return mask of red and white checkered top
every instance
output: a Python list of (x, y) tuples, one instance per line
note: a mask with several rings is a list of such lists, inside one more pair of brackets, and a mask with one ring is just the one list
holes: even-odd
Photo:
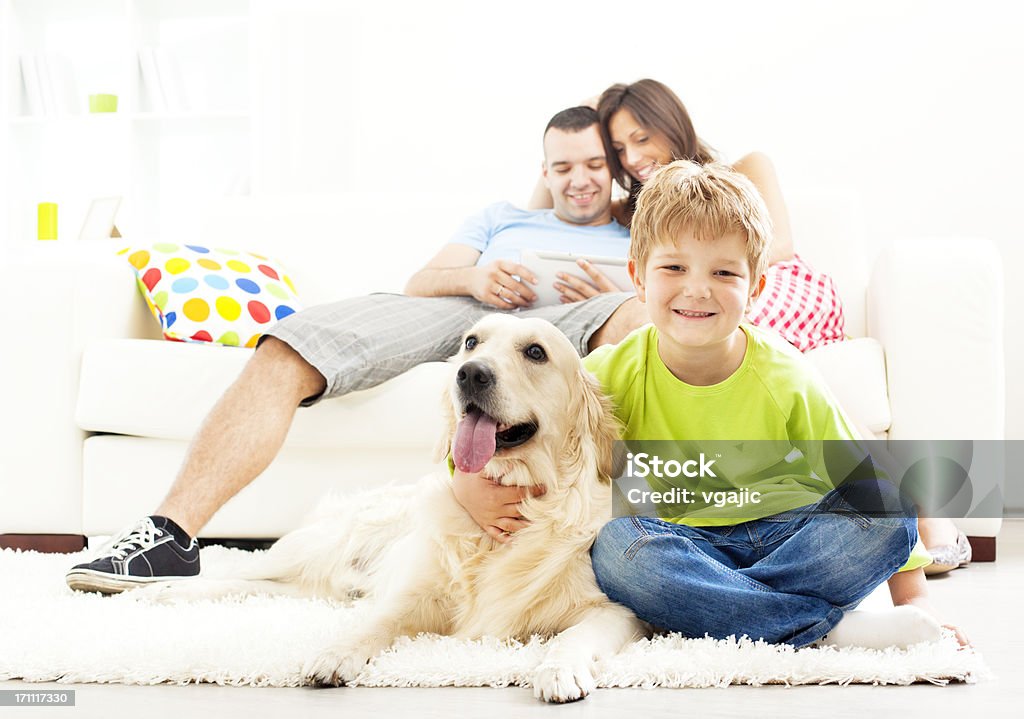
[(844, 314), (841, 300), (831, 277), (815, 270), (804, 262), (797, 254), (792, 259), (774, 264), (766, 271), (766, 286), (747, 314), (748, 322), (766, 329), (773, 329), (802, 352), (806, 352), (819, 346), (844, 339)]

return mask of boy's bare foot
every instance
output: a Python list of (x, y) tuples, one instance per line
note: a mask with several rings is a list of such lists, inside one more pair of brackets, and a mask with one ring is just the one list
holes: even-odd
[(891, 647), (904, 648), (923, 642), (937, 641), (942, 635), (942, 629), (939, 623), (925, 611), (915, 606), (905, 605), (878, 611), (863, 610), (847, 612), (842, 619), (829, 633), (818, 642), (816, 646), (853, 647), (880, 649)]

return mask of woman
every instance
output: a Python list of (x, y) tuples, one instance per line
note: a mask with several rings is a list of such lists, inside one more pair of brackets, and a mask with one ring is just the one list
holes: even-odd
[[(683, 103), (666, 85), (651, 79), (643, 79), (629, 85), (616, 84), (604, 91), (596, 104), (612, 176), (628, 193), (626, 197), (613, 203), (613, 213), (618, 221), (628, 227), (635, 207), (636, 199), (646, 179), (660, 166), (677, 159), (686, 159), (702, 164), (717, 160), (715, 152), (698, 137)], [(772, 217), (774, 234), (765, 288), (746, 314), (750, 323), (774, 329), (802, 352), (844, 338), (844, 326), (842, 305), (832, 278), (809, 267), (794, 251), (788, 214), (772, 164), (764, 154), (754, 152), (744, 156), (731, 165), (734, 170), (748, 177), (758, 189)], [(591, 286), (567, 275), (562, 288), (563, 301), (578, 301), (597, 293)], [(540, 185), (530, 204), (531, 208), (551, 207), (551, 200), (544, 187)], [(604, 291), (615, 287), (605, 280), (597, 284)]]

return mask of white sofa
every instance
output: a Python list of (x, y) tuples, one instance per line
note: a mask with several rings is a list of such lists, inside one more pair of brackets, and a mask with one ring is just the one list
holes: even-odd
[[(0, 448), (0, 535), (106, 535), (154, 508), (174, 478), (188, 444), (209, 408), (243, 367), (251, 350), (165, 342), (137, 291), (130, 268), (109, 243), (41, 247), (9, 264), (6, 283), (0, 284), (0, 315), (9, 344), (0, 357), (0, 393), (9, 409)], [(809, 354), (851, 416), (877, 436), (898, 439), (1003, 439), (1004, 417), (1001, 260), (989, 241), (963, 238), (898, 241), (869, 259), (861, 209), (843, 194), (793, 193), (789, 199), (797, 248), (808, 261), (833, 275), (845, 301), (848, 340)], [(202, 532), (205, 537), (271, 538), (290, 530), (321, 495), (332, 489), (349, 490), (389, 480), (410, 481), (432, 466), (430, 457), (438, 429), (438, 399), (447, 366), (434, 362), (374, 389), (299, 411), (281, 455), (266, 472), (229, 503)], [(323, 211), (323, 198), (237, 200), (206, 225), (219, 244), (274, 253), (288, 265), (307, 304), (366, 291), (354, 281), (340, 291), (315, 243), (290, 242), (281, 234), (295, 230), (295, 219)], [(409, 218), (395, 217), (393, 197), (383, 194), (331, 200), (335, 218), (357, 209), (362, 226), (344, 225), (358, 237), (386, 236)], [(465, 212), (467, 199), (441, 206), (432, 199), (418, 207), (429, 216), (420, 226)], [(386, 286), (392, 290), (445, 239), (446, 229), (418, 256), (411, 257)], [(992, 538), (998, 533), (999, 519), (967, 521), (968, 534)], [(379, 252), (380, 243), (357, 246), (368, 258)], [(356, 245), (334, 248), (338, 261)], [(391, 217), (386, 231), (379, 217)]]

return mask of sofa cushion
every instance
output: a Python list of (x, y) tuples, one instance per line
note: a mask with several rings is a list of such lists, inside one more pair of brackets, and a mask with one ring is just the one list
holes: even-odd
[[(429, 450), (421, 448), (389, 448), (383, 463), (379, 451), (350, 448), (297, 448), (286, 445), (260, 477), (228, 502), (199, 533), (201, 537), (276, 538), (301, 526), (302, 520), (314, 511), (319, 501), (332, 492), (348, 494), (389, 483), (402, 484), (412, 483), (434, 468)], [(189, 443), (118, 435), (96, 435), (83, 442), (82, 497), (76, 497), (76, 509), (82, 524), (82, 533), (92, 536), (114, 534), (142, 510), (158, 506), (183, 462)]]
[[(91, 342), (84, 349), (75, 422), (84, 430), (162, 439), (190, 440), (213, 405), (242, 370), (253, 351), (240, 348), (229, 350), (204, 344), (188, 344), (136, 339), (104, 339)], [(431, 447), (438, 437), (441, 393), (450, 371), (445, 363), (428, 363), (377, 387), (298, 411), (287, 441), (288, 445), (328, 448), (348, 446), (410, 446)], [(891, 423), (886, 387), (884, 357), (880, 344), (869, 337), (824, 346), (806, 354), (822, 375), (847, 413), (862, 427), (877, 435), (884, 433)]]
[(880, 438), (890, 427), (891, 421), (883, 347), (874, 338), (857, 338), (823, 346), (804, 354), (820, 372), (837, 400), (862, 433), (867, 431)]
[[(190, 440), (213, 405), (239, 374), (253, 351), (242, 348), (228, 350), (207, 344), (184, 344), (156, 340), (106, 339), (90, 342), (83, 353), (76, 419), (78, 426), (87, 431), (132, 435), (157, 439)], [(428, 452), (439, 439), (442, 389), (450, 374), (447, 363), (428, 363), (375, 388), (298, 410), (286, 445), (326, 448), (351, 446), (392, 447), (422, 447)]]
[(230, 346), (254, 347), (264, 332), (276, 322), (302, 308), (294, 287), (281, 264), (258, 254), (191, 244), (158, 243), (144, 248), (125, 248), (118, 253), (126, 256), (136, 273), (138, 286), (151, 311), (160, 323), (165, 339), (177, 341), (213, 343)]

